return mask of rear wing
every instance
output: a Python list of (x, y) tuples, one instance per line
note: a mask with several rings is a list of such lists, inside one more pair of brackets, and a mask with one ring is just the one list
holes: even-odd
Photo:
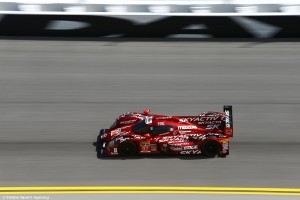
[(229, 137), (233, 137), (233, 118), (232, 109), (232, 105), (224, 105), (224, 112), (226, 116), (225, 120), (224, 133), (225, 135)]

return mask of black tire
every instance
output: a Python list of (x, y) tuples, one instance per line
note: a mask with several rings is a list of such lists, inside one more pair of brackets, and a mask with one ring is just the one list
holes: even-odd
[(202, 150), (202, 154), (203, 156), (212, 158), (220, 154), (221, 148), (220, 144), (218, 144), (220, 143), (214, 140), (207, 140), (209, 141), (205, 141), (202, 145), (201, 150)]
[(137, 154), (137, 148), (136, 144), (130, 141), (125, 141), (121, 143), (120, 144), (118, 147), (118, 153), (122, 156), (129, 157), (133, 156)]

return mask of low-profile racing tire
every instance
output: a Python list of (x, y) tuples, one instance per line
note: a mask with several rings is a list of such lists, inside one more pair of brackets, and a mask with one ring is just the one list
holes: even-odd
[(128, 157), (133, 156), (137, 154), (137, 148), (136, 144), (130, 141), (125, 141), (121, 143), (120, 144), (118, 147), (118, 153), (122, 156)]
[(202, 144), (201, 151), (202, 149), (202, 154), (203, 156), (212, 158), (220, 154), (221, 148), (220, 144), (218, 144), (220, 143), (214, 140), (208, 140), (206, 141)]

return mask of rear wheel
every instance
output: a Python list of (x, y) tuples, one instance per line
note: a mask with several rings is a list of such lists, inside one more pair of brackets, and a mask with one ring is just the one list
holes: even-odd
[(201, 148), (202, 152), (202, 153), (204, 156), (212, 158), (218, 155), (219, 155), (221, 148), (220, 144), (218, 144), (220, 143), (214, 140), (208, 140), (203, 143)]
[(121, 156), (125, 156), (128, 157), (133, 156), (137, 154), (137, 147), (134, 142), (129, 141), (125, 141), (121, 143), (120, 144), (118, 148), (118, 152)]

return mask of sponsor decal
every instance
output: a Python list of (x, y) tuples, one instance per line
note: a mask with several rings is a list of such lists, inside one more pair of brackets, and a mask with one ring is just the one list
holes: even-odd
[(227, 153), (229, 149), (229, 142), (223, 142), (223, 143), (222, 147), (223, 145), (222, 152), (223, 153)]
[(128, 138), (118, 137), (116, 139), (115, 137), (115, 142), (121, 141), (120, 142), (120, 143), (126, 141), (127, 139)]
[(150, 141), (141, 141), (140, 144), (140, 152), (144, 153), (148, 153), (151, 152), (151, 146)]
[(201, 154), (201, 151), (199, 150), (189, 150), (185, 151), (181, 151), (180, 154)]
[(226, 127), (226, 128), (230, 128), (230, 114), (228, 110), (225, 111), (226, 117), (225, 121)]
[(179, 119), (179, 122), (188, 122), (188, 119), (186, 118), (183, 118)]
[(151, 147), (149, 146), (141, 146), (141, 148), (140, 152), (146, 153), (147, 151), (147, 153), (151, 152)]
[(179, 134), (186, 134), (192, 131), (188, 130), (185, 130), (187, 131), (179, 131)]
[(161, 136), (167, 135), (171, 132), (165, 132), (167, 133), (158, 134)]
[(191, 137), (197, 140), (201, 140), (206, 138), (207, 137), (203, 134), (185, 134), (187, 135), (183, 135), (169, 136), (165, 136), (158, 140), (160, 142), (170, 142), (168, 143), (177, 142), (185, 142), (189, 141), (189, 137), (190, 139)]
[(197, 123), (200, 125), (207, 125), (220, 124), (223, 122), (221, 121), (202, 121)]
[(137, 121), (135, 118), (134, 120), (122, 121), (121, 120), (120, 124), (129, 124), (133, 123)]
[(196, 126), (190, 125), (192, 126), (178, 126), (179, 131), (180, 130), (191, 129), (197, 129), (197, 126)]
[(130, 134), (130, 131), (125, 131), (127, 132), (123, 132), (119, 135), (123, 135), (124, 136)]
[(117, 135), (118, 134), (119, 134), (121, 129), (118, 129), (111, 131), (111, 135), (112, 137)]
[(178, 135), (176, 136), (166, 136), (159, 140), (159, 142), (185, 142), (188, 138), (187, 136), (183, 137), (181, 137), (185, 135)]
[(141, 141), (140, 144), (140, 146), (150, 146), (150, 141)]
[(164, 126), (166, 124), (163, 122), (158, 122), (158, 126)]
[(219, 125), (209, 125), (205, 128), (208, 129), (219, 129)]
[(220, 137), (224, 137), (224, 135), (223, 134), (215, 133), (208, 133), (207, 132), (206, 137), (213, 136), (220, 138)]
[(185, 146), (184, 145), (183, 150), (197, 150), (198, 149), (198, 145), (194, 145), (192, 146)]
[(143, 136), (139, 135), (134, 135), (132, 136), (136, 139), (142, 140), (146, 140), (147, 138)]
[(172, 116), (166, 116), (164, 117), (160, 117), (154, 118), (157, 120), (163, 120), (172, 118)]
[(182, 151), (182, 147), (178, 146), (170, 146), (170, 150), (175, 151)]
[(146, 117), (145, 122), (147, 124), (151, 124), (153, 119), (152, 115), (151, 117)]
[(201, 122), (216, 121), (220, 121), (224, 120), (224, 116), (220, 115), (216, 115), (218, 116), (204, 116), (188, 117), (179, 119), (180, 122)]
[(99, 137), (102, 139), (104, 138), (107, 137), (107, 133), (105, 133)]

